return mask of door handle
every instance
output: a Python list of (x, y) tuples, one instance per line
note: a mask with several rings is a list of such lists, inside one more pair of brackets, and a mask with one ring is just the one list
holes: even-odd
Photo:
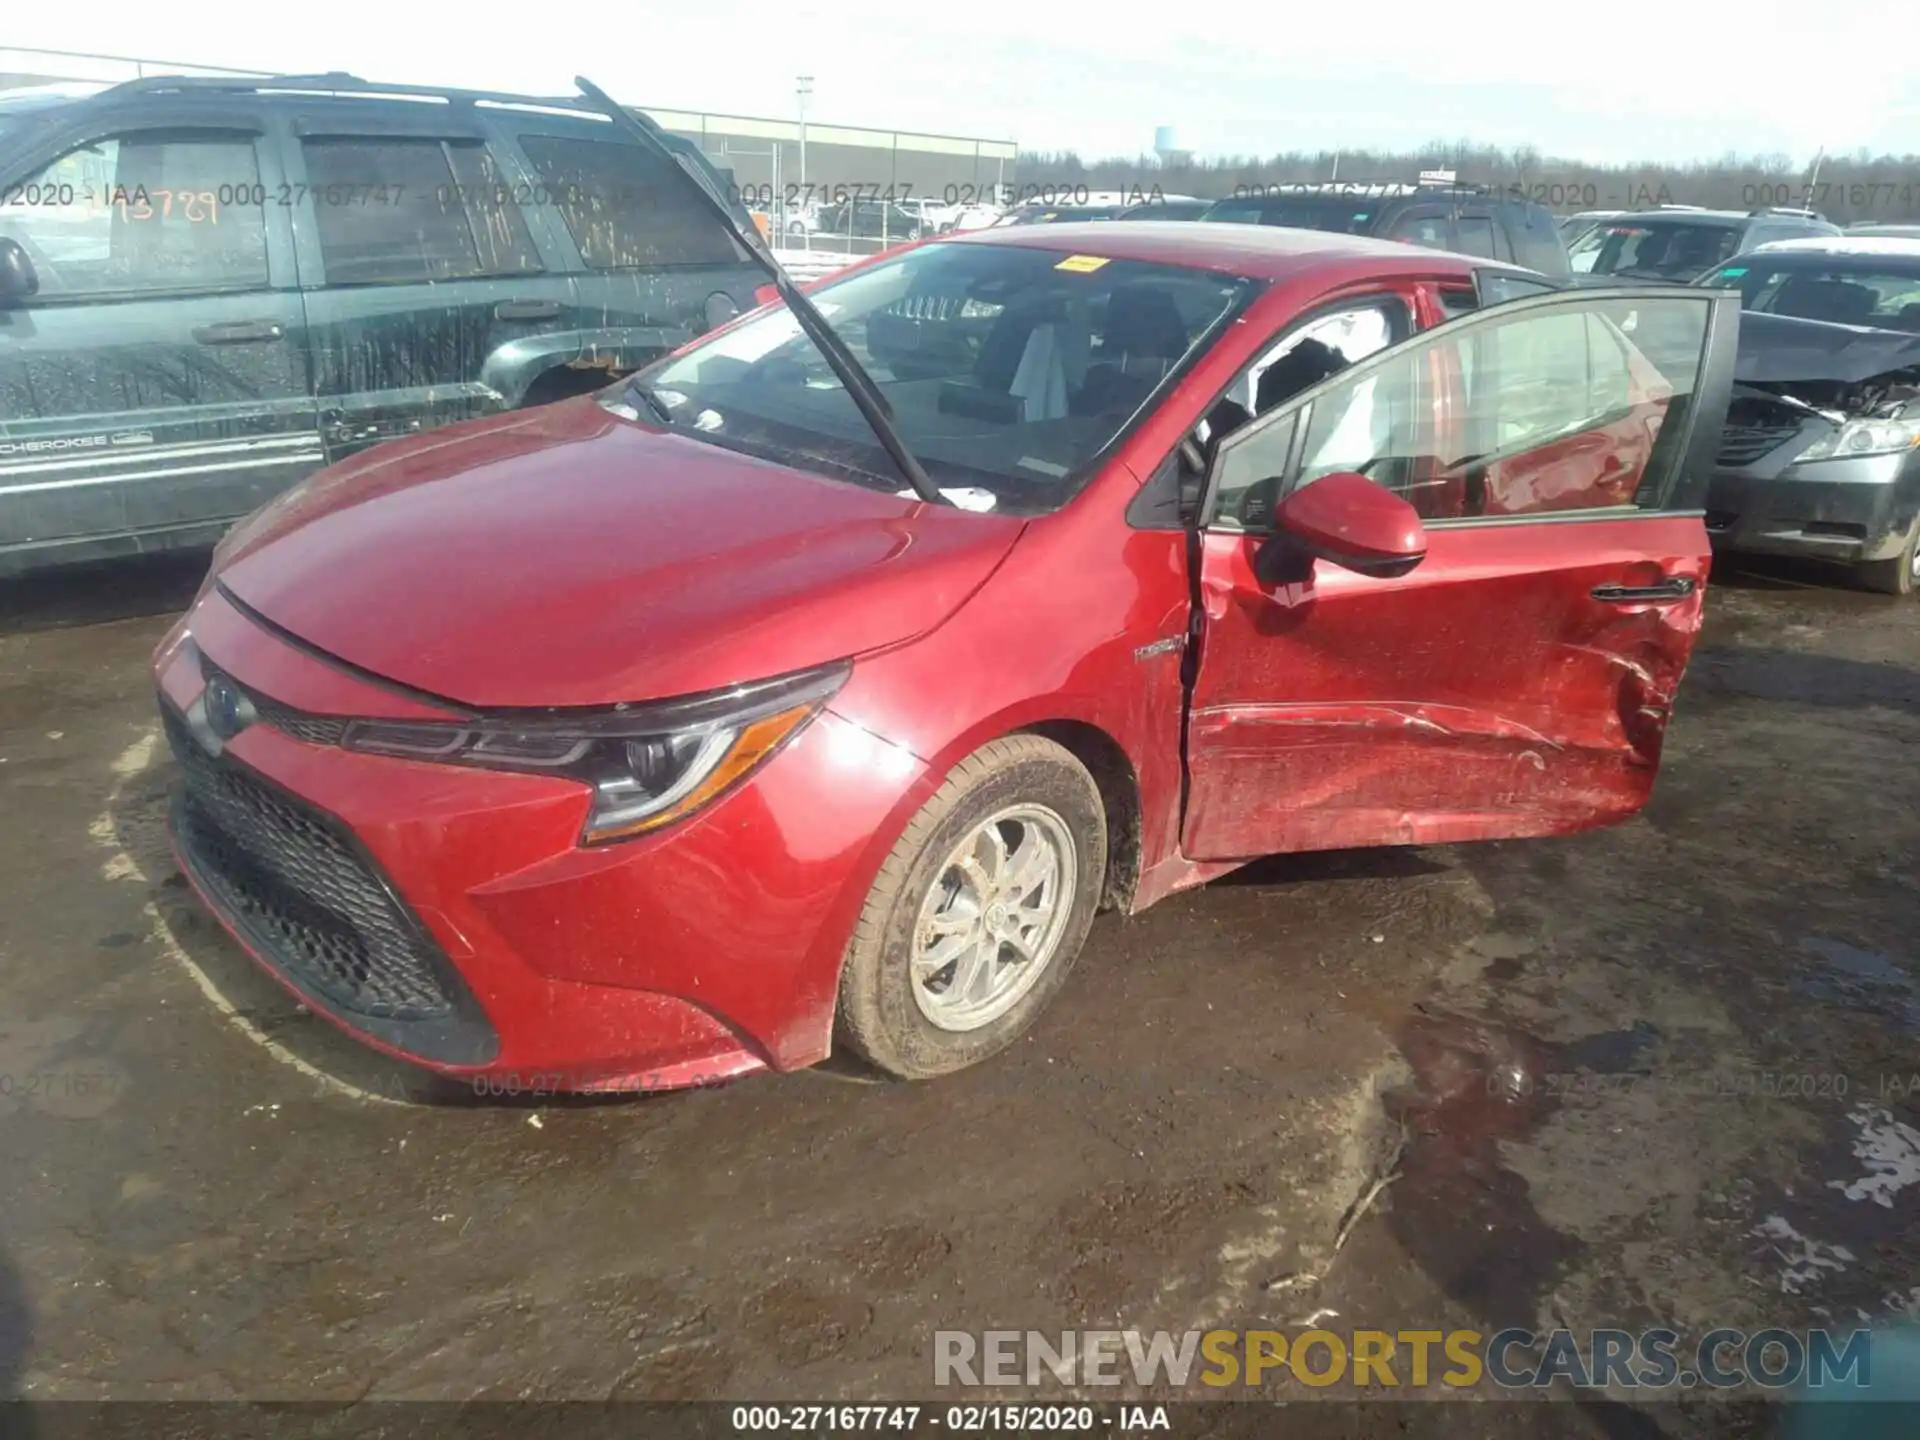
[(1695, 592), (1696, 582), (1690, 577), (1680, 576), (1669, 578), (1646, 586), (1618, 585), (1602, 585), (1594, 587), (1591, 592), (1593, 598), (1609, 603), (1656, 603), (1683, 599)]
[(278, 322), (264, 320), (225, 322), (196, 328), (190, 333), (197, 342), (209, 345), (283, 340), (285, 328)]
[(551, 300), (507, 300), (497, 303), (493, 312), (496, 319), (503, 321), (525, 321), (558, 318), (562, 308), (559, 302)]

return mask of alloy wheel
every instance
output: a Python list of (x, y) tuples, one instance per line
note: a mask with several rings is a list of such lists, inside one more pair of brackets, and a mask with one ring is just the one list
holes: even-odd
[(1005, 808), (978, 824), (952, 849), (936, 873), (916, 920), (911, 961), (911, 990), (923, 1018), (942, 1030), (961, 1032), (979, 1029), (1010, 1011), (1039, 979), (1054, 955), (1073, 908), (1079, 858), (1066, 823), (1046, 806), (1023, 804)]

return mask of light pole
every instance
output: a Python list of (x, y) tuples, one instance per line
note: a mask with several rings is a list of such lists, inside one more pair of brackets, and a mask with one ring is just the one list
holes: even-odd
[[(807, 102), (812, 92), (813, 78), (809, 75), (797, 76), (796, 95), (798, 110), (798, 178), (799, 201), (803, 214), (811, 217), (815, 212), (806, 181), (806, 112)], [(812, 229), (810, 222), (804, 229), (805, 247), (810, 252)]]
[(812, 92), (813, 77), (804, 75), (797, 77), (796, 94), (798, 109), (799, 183), (804, 194), (806, 182), (806, 114), (807, 102)]

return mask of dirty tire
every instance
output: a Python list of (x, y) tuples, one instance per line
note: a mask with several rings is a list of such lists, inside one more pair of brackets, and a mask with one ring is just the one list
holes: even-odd
[[(1013, 735), (990, 742), (961, 762), (910, 822), (875, 879), (845, 956), (839, 989), (836, 1025), (839, 1038), (876, 1067), (900, 1079), (922, 1079), (950, 1073), (982, 1061), (1012, 1043), (1033, 1023), (1063, 985), (1082, 946), (1104, 889), (1107, 853), (1106, 820), (1098, 789), (1087, 769), (1062, 746), (1036, 735)], [(944, 1031), (926, 1018), (913, 995), (910, 967), (914, 930), (922, 905), (951, 851), (971, 830), (1002, 809), (1019, 803), (1046, 806), (1066, 823), (1078, 867), (1068, 919), (1040, 977), (1008, 1012), (973, 1031)]]
[(1905, 544), (1897, 555), (1883, 560), (1864, 563), (1856, 568), (1857, 582), (1865, 588), (1879, 593), (1902, 596), (1912, 595), (1916, 587), (1916, 554), (1920, 552), (1920, 516), (1916, 518), (1909, 530)]

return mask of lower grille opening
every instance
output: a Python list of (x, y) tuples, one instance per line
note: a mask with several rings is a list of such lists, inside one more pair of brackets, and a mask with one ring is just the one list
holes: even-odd
[(185, 781), (174, 815), (175, 838), (193, 879), (253, 947), (300, 988), (378, 1037), (430, 1058), (481, 1059), (494, 1048), (494, 1037), (457, 973), (339, 822), (227, 757), (208, 756), (176, 713), (163, 707), (167, 736)]
[(1804, 533), (1815, 536), (1824, 536), (1856, 540), (1864, 542), (1867, 535), (1867, 526), (1859, 523), (1820, 521), (1807, 521), (1802, 527)]
[(1719, 463), (1725, 466), (1740, 466), (1756, 461), (1794, 437), (1800, 430), (1799, 422), (1764, 424), (1737, 424), (1729, 422), (1723, 430), (1718, 456)]

